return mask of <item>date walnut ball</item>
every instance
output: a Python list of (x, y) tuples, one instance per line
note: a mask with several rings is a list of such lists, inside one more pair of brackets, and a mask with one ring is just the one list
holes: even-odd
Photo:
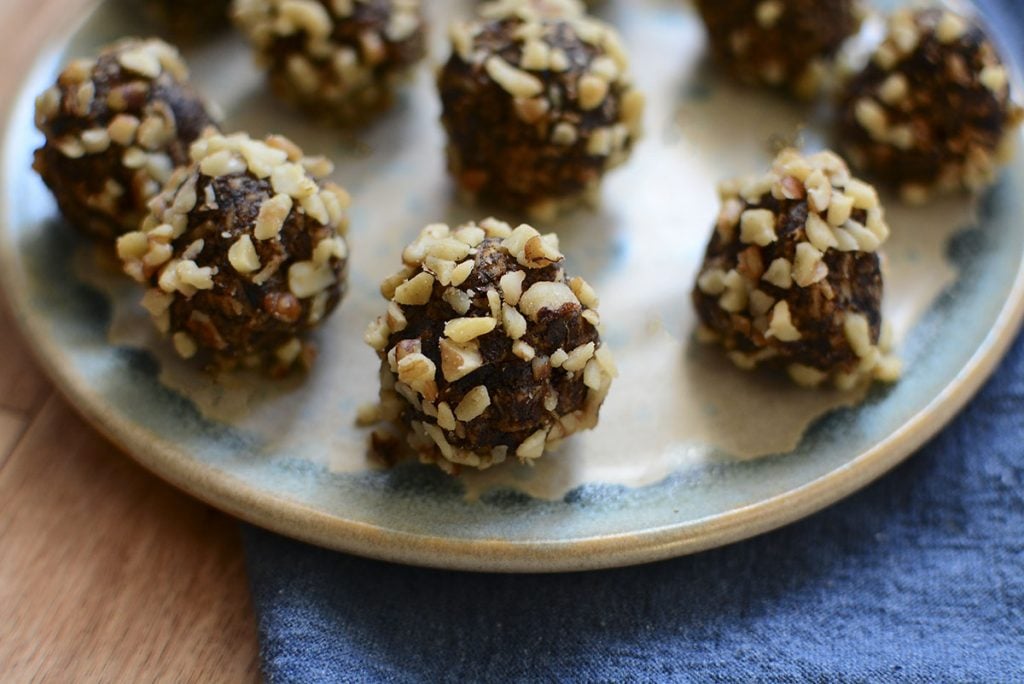
[(641, 132), (644, 98), (632, 85), (628, 72), (628, 58), (615, 29), (581, 12), (578, 3), (520, 0), (483, 4), (480, 19), (455, 23), (451, 28), (453, 53), (439, 75), (438, 84), (443, 107), (442, 121), (448, 136), (448, 167), (460, 189), (470, 197), (506, 209), (549, 218), (561, 208), (596, 196), (604, 173), (626, 161)]
[(722, 344), (735, 364), (748, 370), (765, 363), (784, 366), (796, 382), (813, 387), (831, 379), (839, 389), (849, 389), (874, 379), (893, 382), (900, 374), (900, 362), (888, 355), (891, 339), (881, 313), (883, 281), (878, 250), (890, 233), (875, 189), (851, 176), (844, 161), (829, 151), (804, 157), (792, 149), (779, 154), (768, 174), (724, 183), (720, 189), (723, 205), (692, 296), (706, 339)]
[(616, 371), (610, 352), (600, 341), (597, 296), (582, 278), (566, 278), (556, 235), (542, 235), (526, 224), (515, 229), (494, 218), (453, 228), (442, 224), (428, 226), (403, 253), (404, 268), (382, 285), (382, 294), (389, 300), (387, 314), (370, 326), (366, 339), (382, 359), (381, 417), (404, 426), (410, 445), (424, 461), (454, 473), (461, 467), (486, 469), (513, 457), (528, 463), (540, 458), (549, 446), (581, 430), (593, 428)]
[(801, 97), (810, 98), (819, 91), (828, 72), (829, 65), (846, 39), (858, 31), (862, 12), (858, 0), (697, 0), (697, 5), (707, 27), (712, 51), (717, 62), (734, 78), (744, 83), (784, 88)]
[(992, 183), (1016, 136), (1012, 135), (1021, 119), (1021, 110), (1011, 99), (1008, 74), (993, 44), (977, 22), (947, 10), (931, 9), (920, 11), (901, 10), (890, 18), (888, 36), (863, 71), (853, 77), (845, 87), (840, 104), (840, 137), (852, 164), (880, 180), (901, 190), (908, 200), (922, 202), (934, 191), (949, 191), (964, 188), (975, 191)]
[(158, 193), (176, 166), (187, 163), (189, 145), (215, 123), (190, 84), (188, 71), (176, 49), (161, 41), (128, 39), (103, 49), (95, 59), (79, 59), (68, 64), (55, 84), (36, 99), (36, 125), (45, 137), (45, 145), (35, 152), (34, 167), (53, 193), (64, 216), (76, 227), (108, 241), (123, 233), (136, 230), (146, 214), (146, 203)]
[(320, 117), (342, 123), (360, 123), (391, 105), (395, 85), (426, 53), (425, 24), (419, 0), (234, 0), (232, 11), (235, 22), (253, 43), (259, 64), (268, 69), (271, 86), (275, 93)]
[(277, 376), (298, 365), (309, 366), (315, 349), (303, 338), (332, 312), (344, 295), (348, 253), (346, 241), (348, 194), (337, 185), (320, 180), (333, 170), (327, 159), (305, 157), (300, 149), (283, 137), (271, 136), (263, 142), (239, 135), (205, 137), (191, 146), (192, 165), (177, 171), (164, 192), (155, 199), (141, 230), (121, 236), (116, 245), (126, 273), (150, 287), (142, 301), (161, 333), (170, 336), (177, 352), (184, 358), (195, 357), (208, 367), (223, 371), (238, 367), (262, 367)]

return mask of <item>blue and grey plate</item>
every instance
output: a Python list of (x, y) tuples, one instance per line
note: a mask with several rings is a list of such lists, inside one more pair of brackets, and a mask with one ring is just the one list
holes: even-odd
[[(354, 424), (357, 407), (376, 399), (376, 357), (361, 341), (366, 324), (384, 309), (376, 285), (399, 266), (400, 249), (426, 223), (482, 218), (455, 201), (443, 167), (443, 140), (429, 66), (421, 68), (396, 109), (359, 133), (343, 133), (310, 123), (269, 97), (241, 39), (230, 34), (185, 51), (200, 89), (226, 111), (225, 128), (289, 135), (309, 152), (326, 154), (338, 163), (335, 178), (354, 195), (351, 290), (346, 303), (318, 335), (322, 354), (312, 375), (276, 384), (254, 376), (207, 377), (180, 360), (153, 334), (136, 286), (118, 273), (111, 256), (63, 224), (43, 184), (29, 171), (32, 150), (41, 142), (32, 125), (33, 97), (50, 83), (63, 62), (123, 35), (159, 33), (137, 14), (135, 2), (101, 3), (74, 33), (42, 49), (12, 109), (4, 136), (0, 206), (0, 273), (19, 322), (46, 369), (84, 415), (141, 463), (183, 489), (239, 517), (285, 534), (341, 550), (406, 563), (477, 570), (544, 571), (597, 568), (654, 560), (726, 544), (794, 521), (848, 495), (907, 457), (956, 413), (996, 366), (1024, 316), (1024, 164), (1017, 162), (982, 201), (954, 197), (914, 210), (890, 198), (886, 315), (894, 324), (907, 370), (901, 383), (853, 394), (798, 389), (779, 376), (738, 372), (715, 351), (694, 343), (689, 291), (717, 208), (716, 181), (765, 168), (779, 139), (821, 147), (824, 113), (719, 81), (704, 62), (704, 39), (698, 18), (685, 4), (643, 0), (606, 3), (603, 13), (621, 28), (633, 53), (636, 81), (649, 94), (648, 134), (628, 165), (608, 178), (602, 208), (538, 227), (560, 232), (569, 270), (588, 278), (602, 297), (601, 314), (621, 370), (596, 431), (577, 437), (533, 468), (513, 464), (456, 480), (417, 463), (382, 471), (367, 458), (367, 432)], [(431, 4), (435, 63), (446, 55), (441, 27), (473, 2)]]

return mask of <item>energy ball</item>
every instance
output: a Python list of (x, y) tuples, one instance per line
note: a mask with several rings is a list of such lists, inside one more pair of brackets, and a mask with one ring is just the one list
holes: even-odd
[(102, 239), (112, 240), (121, 234), (137, 230), (146, 213), (147, 202), (157, 194), (177, 166), (187, 163), (189, 145), (210, 127), (215, 127), (214, 120), (190, 84), (188, 71), (176, 49), (157, 39), (127, 39), (101, 50), (97, 58), (72, 61), (59, 76), (56, 84), (37, 97), (35, 122), (45, 137), (45, 145), (35, 152), (34, 167), (54, 195), (63, 214), (72, 224)]
[(862, 12), (858, 0), (697, 0), (697, 5), (707, 27), (711, 48), (716, 61), (734, 78), (743, 83), (788, 89), (799, 97), (811, 98), (820, 90), (831, 63), (844, 41), (859, 30)]
[(187, 41), (196, 37), (207, 36), (227, 27), (230, 0), (146, 0), (145, 7), (152, 18), (167, 28), (170, 33), (178, 39)]
[(454, 474), (462, 467), (486, 469), (513, 456), (526, 463), (541, 458), (549, 446), (581, 430), (593, 428), (616, 371), (610, 351), (600, 341), (596, 293), (582, 278), (566, 278), (556, 235), (542, 235), (526, 224), (514, 229), (504, 222), (489, 219), (452, 228), (443, 224), (429, 225), (403, 253), (404, 268), (382, 284), (382, 294), (389, 300), (387, 313), (369, 327), (366, 340), (381, 357), (381, 413), (407, 430), (408, 442), (424, 463), (434, 463)]
[(797, 383), (815, 387), (830, 379), (839, 389), (849, 389), (872, 380), (895, 381), (900, 373), (899, 361), (888, 355), (892, 338), (882, 320), (883, 277), (877, 250), (890, 235), (875, 188), (851, 176), (846, 164), (831, 151), (805, 156), (788, 149), (777, 157), (769, 174), (723, 183), (720, 189), (722, 207), (692, 296), (706, 339), (720, 343), (737, 366), (749, 370), (766, 363), (785, 367)]
[(391, 105), (395, 85), (426, 54), (425, 24), (419, 0), (234, 0), (233, 11), (234, 20), (254, 45), (258, 62), (268, 70), (272, 89), (280, 96), (321, 117), (343, 123), (359, 123)]
[(851, 163), (883, 182), (900, 189), (908, 200), (922, 202), (935, 191), (944, 192), (964, 188), (975, 192), (992, 183), (1015, 138), (1012, 134), (1021, 120), (1021, 110), (1011, 99), (1008, 75), (998, 53), (980, 25), (973, 20), (947, 10), (931, 9), (920, 11), (899, 10), (891, 17), (888, 35), (867, 66), (846, 84), (840, 103), (839, 134)]
[(554, 0), (513, 0), (482, 5), (480, 19), (456, 23), (450, 28), (454, 51), (438, 77), (443, 110), (442, 121), (448, 135), (448, 167), (460, 189), (472, 198), (513, 211), (523, 211), (542, 218), (550, 218), (560, 209), (596, 197), (604, 173), (626, 161), (641, 132), (644, 97), (634, 89), (628, 73), (628, 58), (615, 29), (584, 14), (577, 3)]
[(298, 365), (309, 366), (316, 350), (303, 337), (329, 315), (344, 295), (348, 255), (346, 239), (348, 195), (340, 186), (320, 180), (333, 170), (327, 159), (305, 157), (299, 148), (283, 137), (272, 136), (261, 142), (239, 134), (201, 138), (191, 148), (192, 165), (178, 170), (163, 193), (155, 199), (140, 231), (121, 236), (116, 246), (126, 273), (149, 287), (143, 302), (161, 333), (170, 337), (177, 352), (184, 358), (196, 357), (207, 367), (223, 371), (238, 367), (263, 368), (278, 376)]

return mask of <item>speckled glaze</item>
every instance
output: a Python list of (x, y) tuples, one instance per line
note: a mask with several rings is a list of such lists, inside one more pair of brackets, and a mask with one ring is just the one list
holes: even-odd
[[(361, 341), (364, 325), (384, 307), (375, 285), (398, 265), (399, 249), (426, 223), (485, 215), (455, 202), (443, 170), (443, 142), (429, 69), (421, 69), (397, 108), (365, 131), (350, 134), (317, 127), (268, 97), (240, 38), (224, 37), (186, 52), (200, 90), (224, 106), (227, 128), (286, 133), (310, 152), (327, 154), (339, 164), (335, 178), (354, 193), (352, 294), (319, 337), (323, 353), (315, 376), (274, 385), (246, 376), (214, 383), (174, 358), (153, 336), (133, 286), (117, 274), (110, 258), (62, 223), (42, 183), (29, 172), (31, 151), (40, 141), (32, 126), (32, 101), (69, 55), (84, 54), (120, 35), (154, 33), (130, 2), (103, 3), (71, 36), (43, 49), (11, 111), (5, 131), (0, 184), (0, 276), (18, 321), (47, 371), (85, 416), (145, 466), (190, 493), (253, 523), (321, 545), (383, 559), (437, 567), (498, 571), (556, 571), (600, 568), (655, 560), (726, 544), (792, 522), (853, 492), (906, 458), (955, 414), (992, 371), (1024, 317), (1024, 192), (1024, 164), (1018, 161), (977, 207), (959, 197), (916, 211), (889, 200), (891, 238), (886, 313), (894, 322), (908, 370), (900, 384), (875, 388), (863, 398), (803, 391), (774, 376), (743, 374), (694, 341), (688, 294), (716, 208), (714, 184), (721, 177), (763, 169), (772, 158), (772, 140), (801, 138), (811, 147), (820, 146), (818, 114), (802, 129), (807, 113), (791, 103), (722, 83), (701, 60), (704, 40), (696, 14), (683, 3), (620, 0), (603, 8), (633, 51), (637, 82), (651, 96), (647, 135), (629, 164), (609, 178), (601, 210), (577, 213), (543, 229), (559, 229), (571, 271), (587, 278), (602, 295), (602, 318), (622, 370), (597, 431), (578, 438), (533, 470), (515, 465), (460, 481), (414, 463), (383, 472), (366, 462), (365, 432), (354, 427), (355, 409), (375, 397), (375, 358)], [(471, 2), (431, 3), (435, 63), (446, 54), (439, 27)]]

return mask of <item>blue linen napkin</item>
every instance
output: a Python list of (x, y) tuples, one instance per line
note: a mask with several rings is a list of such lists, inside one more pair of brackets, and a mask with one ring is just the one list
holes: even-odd
[[(1024, 681), (1024, 338), (1020, 339), (982, 393), (953, 424), (912, 459), (874, 485), (815, 516), (759, 538), (695, 556), (621, 570), (554, 576), (484, 575), (408, 568), (329, 552), (246, 526), (244, 533), (265, 673), (268, 682), (725, 681)], [(1018, 0), (988, 0), (985, 7), (994, 25), (1024, 27), (1024, 4)], [(1009, 46), (1022, 53), (1019, 40)]]

